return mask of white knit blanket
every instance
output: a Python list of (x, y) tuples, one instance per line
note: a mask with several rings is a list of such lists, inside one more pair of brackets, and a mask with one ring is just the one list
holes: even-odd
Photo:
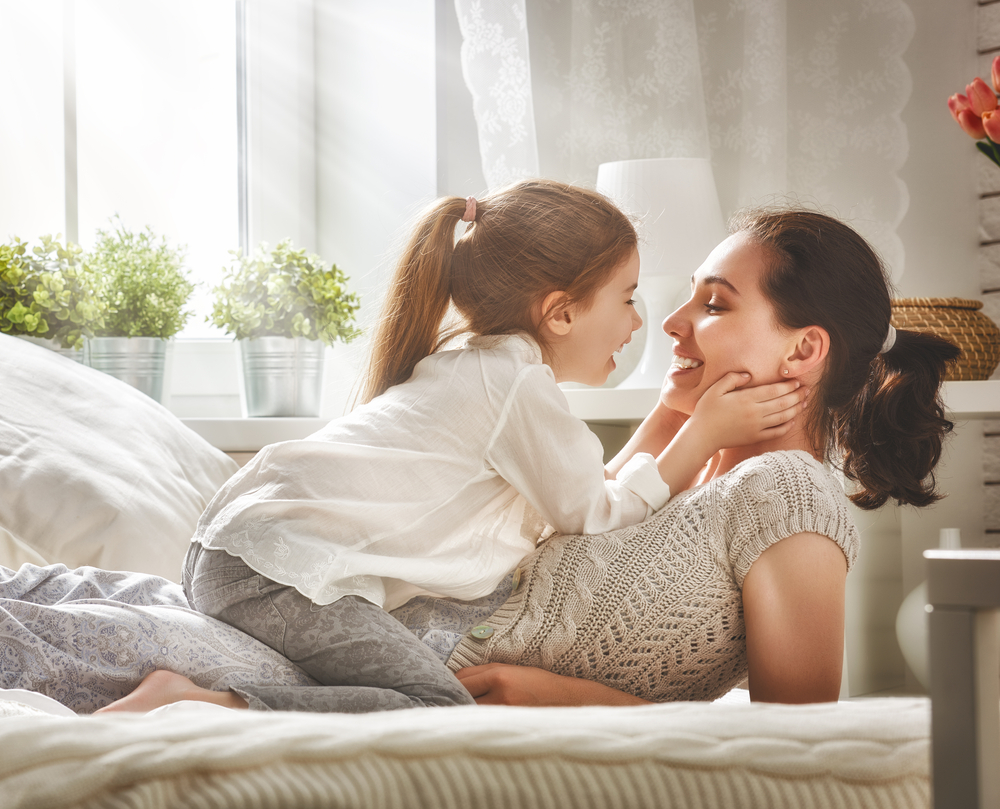
[(24, 704), (0, 701), (0, 804), (4, 809), (66, 807), (230, 807), (238, 809), (261, 807), (515, 807), (519, 808), (732, 807), (752, 808), (929, 807), (929, 701), (918, 698), (895, 698), (806, 706), (677, 703), (631, 708), (529, 708), (479, 707), (415, 710), (363, 715), (338, 715), (238, 712), (186, 703), (145, 715), (54, 716)]

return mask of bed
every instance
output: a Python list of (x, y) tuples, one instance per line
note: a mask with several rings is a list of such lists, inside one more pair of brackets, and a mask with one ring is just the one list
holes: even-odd
[[(0, 602), (0, 807), (507, 807), (929, 807), (936, 789), (936, 806), (996, 806), (997, 650), (988, 633), (1000, 602), (988, 576), (973, 598), (953, 583), (930, 593), (971, 628), (963, 637), (941, 629), (933, 642), (950, 643), (945, 660), (968, 659), (962, 683), (973, 683), (971, 702), (948, 691), (940, 696), (954, 722), (934, 713), (935, 767), (953, 767), (957, 777), (932, 779), (932, 710), (927, 698), (868, 699), (814, 706), (752, 705), (739, 690), (714, 703), (677, 703), (635, 708), (551, 708), (470, 707), (355, 715), (236, 712), (186, 701), (144, 715), (88, 714), (127, 692), (151, 669), (164, 666), (200, 678), (199, 684), (217, 688), (258, 678), (306, 678), (302, 672), (260, 644), (188, 609), (176, 579), (197, 515), (236, 466), (161, 407), (122, 383), (18, 339), (0, 335), (0, 374), (5, 392), (0, 438), (0, 564), (25, 572), (26, 592), (40, 592), (61, 576), (74, 577), (75, 605)], [(952, 567), (944, 575), (951, 583), (964, 576)], [(41, 642), (38, 625), (52, 633)]]

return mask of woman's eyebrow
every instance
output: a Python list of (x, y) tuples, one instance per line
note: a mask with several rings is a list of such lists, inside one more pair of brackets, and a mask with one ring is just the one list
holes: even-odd
[[(740, 295), (739, 291), (732, 283), (722, 276), (716, 275), (710, 275), (705, 277), (700, 281), (706, 285), (722, 285), (729, 289), (736, 295)], [(692, 276), (692, 286), (694, 286), (696, 282), (694, 276)]]

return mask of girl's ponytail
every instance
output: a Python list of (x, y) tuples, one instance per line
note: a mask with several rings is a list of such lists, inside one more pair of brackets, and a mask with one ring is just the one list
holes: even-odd
[(938, 392), (949, 364), (960, 352), (952, 343), (929, 333), (899, 330), (892, 350), (874, 357), (869, 375), (860, 394), (833, 416), (833, 443), (841, 456), (844, 475), (858, 484), (858, 489), (849, 497), (858, 507), (868, 510), (879, 508), (891, 498), (901, 505), (926, 506), (941, 498), (935, 491), (933, 471), (940, 459), (943, 440), (954, 426), (947, 418)]
[(454, 249), (455, 229), (466, 210), (466, 200), (456, 197), (446, 197), (436, 201), (421, 214), (410, 238), (397, 264), (373, 334), (366, 375), (360, 398), (361, 403), (367, 403), (391, 387), (407, 380), (418, 362), (435, 351), (441, 339), (441, 325), (447, 311), (450, 299), (450, 277)]
[[(556, 181), (528, 179), (497, 190), (478, 201), (449, 197), (437, 201), (422, 214), (397, 266), (372, 341), (368, 369), (359, 401), (365, 403), (409, 378), (418, 362), (458, 334), (496, 335), (522, 333), (532, 338), (544, 351), (545, 345), (536, 310), (549, 292), (565, 292), (565, 303), (587, 308), (598, 291), (636, 250), (638, 236), (630, 219), (599, 193)], [(458, 321), (453, 329), (441, 330), (451, 303)], [(460, 219), (469, 222), (456, 244), (454, 233)]]

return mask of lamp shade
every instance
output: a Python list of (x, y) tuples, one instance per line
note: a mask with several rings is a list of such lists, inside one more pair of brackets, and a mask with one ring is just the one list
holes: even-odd
[(597, 189), (624, 210), (638, 217), (640, 268), (638, 294), (646, 305), (645, 343), (636, 369), (618, 386), (626, 388), (659, 388), (672, 361), (671, 340), (660, 331), (661, 323), (688, 295), (692, 275), (726, 234), (710, 161), (702, 158), (657, 158), (610, 162), (599, 165)]
[(640, 217), (640, 271), (643, 276), (680, 274), (687, 280), (726, 234), (710, 160), (706, 158), (653, 158), (602, 163), (598, 168), (597, 189), (624, 210)]

